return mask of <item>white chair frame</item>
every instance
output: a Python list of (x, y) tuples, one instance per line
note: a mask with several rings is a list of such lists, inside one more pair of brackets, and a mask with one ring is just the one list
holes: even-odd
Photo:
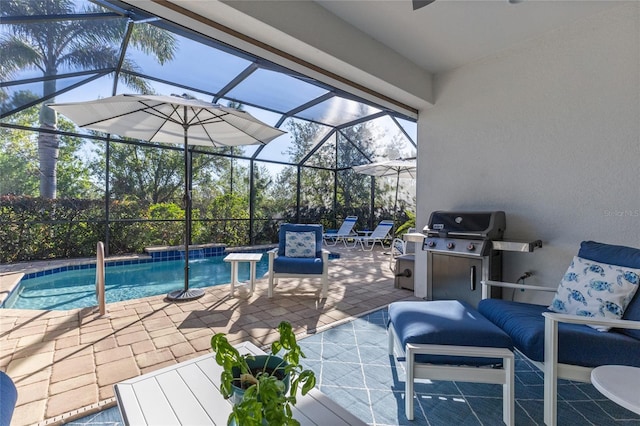
[[(414, 344), (408, 343), (404, 349), (392, 324), (388, 328), (388, 350), (390, 355), (394, 356), (394, 346), (406, 357), (405, 406), (405, 415), (409, 421), (414, 419), (414, 403), (413, 399), (414, 387), (415, 378), (423, 379), (455, 381), (496, 384), (501, 384), (503, 388), (503, 420), (506, 425), (511, 426), (515, 424), (515, 364), (513, 352), (505, 348), (444, 345)], [(477, 357), (490, 358), (503, 358), (502, 368), (429, 364), (415, 362), (415, 357), (419, 354)]]
[[(640, 329), (640, 321), (605, 319), (597, 319), (579, 316), (544, 312), (545, 322), (544, 362), (528, 360), (544, 373), (544, 421), (547, 426), (555, 426), (557, 422), (557, 382), (558, 378), (587, 383), (591, 383), (591, 372), (593, 368), (569, 364), (558, 363), (558, 326), (559, 322), (578, 324), (607, 326), (616, 328), (635, 329)], [(489, 298), (492, 286), (507, 288), (551, 292), (556, 292), (556, 288), (491, 281), (482, 281), (482, 299)]]
[(321, 278), (321, 298), (327, 298), (328, 288), (328, 273), (329, 251), (325, 249), (322, 249), (322, 253), (323, 269), (321, 274), (305, 274), (283, 273), (275, 273), (273, 270), (273, 262), (278, 256), (278, 248), (273, 249), (268, 251), (269, 261), (268, 268), (268, 296), (269, 298), (273, 297), (273, 289), (277, 284), (279, 278)]
[[(389, 263), (389, 267), (392, 272), (396, 272), (395, 269), (395, 263), (396, 257), (401, 256), (407, 254), (415, 254), (415, 248), (416, 242), (410, 242), (406, 241), (402, 238), (394, 237), (391, 243), (389, 255), (390, 259)], [(416, 231), (415, 228), (409, 228), (408, 233), (412, 233)]]

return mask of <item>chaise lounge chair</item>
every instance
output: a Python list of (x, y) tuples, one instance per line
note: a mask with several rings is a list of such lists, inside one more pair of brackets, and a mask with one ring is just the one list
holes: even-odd
[(346, 248), (347, 246), (347, 239), (354, 237), (357, 235), (353, 230), (354, 227), (357, 221), (357, 216), (349, 216), (344, 219), (342, 224), (338, 230), (327, 230), (323, 235), (323, 240), (326, 245), (330, 246), (334, 246), (340, 241), (342, 241)]
[(376, 243), (380, 243), (383, 249), (386, 248), (383, 242), (389, 238), (389, 234), (395, 223), (391, 220), (382, 220), (370, 235), (354, 237), (354, 247), (359, 243), (363, 251), (364, 250), (372, 251)]

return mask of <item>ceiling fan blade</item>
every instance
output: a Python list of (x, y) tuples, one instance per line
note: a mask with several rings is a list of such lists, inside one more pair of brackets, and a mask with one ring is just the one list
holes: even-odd
[(413, 6), (413, 10), (416, 10), (423, 7), (428, 5), (434, 2), (436, 0), (412, 0)]

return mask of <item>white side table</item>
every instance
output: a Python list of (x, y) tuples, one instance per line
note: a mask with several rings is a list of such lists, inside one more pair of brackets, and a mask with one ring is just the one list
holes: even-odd
[(591, 375), (591, 381), (595, 388), (605, 396), (621, 406), (640, 415), (640, 394), (639, 390), (640, 376), (640, 368), (636, 367), (619, 365), (607, 365), (598, 367), (592, 370)]
[(238, 263), (243, 262), (250, 262), (250, 276), (249, 274), (250, 290), (248, 296), (252, 295), (255, 288), (256, 264), (262, 259), (262, 253), (231, 253), (224, 258), (223, 261), (231, 263), (231, 286), (230, 295), (234, 298), (235, 286), (240, 283), (238, 280)]

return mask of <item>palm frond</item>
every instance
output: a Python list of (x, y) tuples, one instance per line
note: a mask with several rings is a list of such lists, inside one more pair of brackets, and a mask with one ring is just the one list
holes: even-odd
[(41, 56), (35, 48), (24, 40), (12, 35), (7, 35), (0, 38), (0, 57), (2, 57), (0, 64), (0, 79), (4, 81), (8, 81), (12, 79), (19, 70), (32, 67), (41, 69)]
[(169, 32), (165, 30), (149, 24), (136, 24), (133, 30), (130, 43), (135, 47), (146, 54), (153, 55), (160, 64), (163, 64), (174, 59), (178, 44), (178, 40)]

